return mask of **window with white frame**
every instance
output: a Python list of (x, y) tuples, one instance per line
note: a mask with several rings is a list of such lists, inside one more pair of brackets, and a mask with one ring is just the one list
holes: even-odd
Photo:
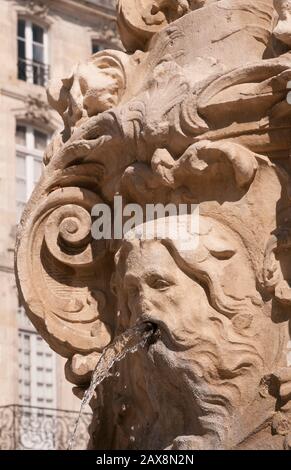
[(17, 221), (19, 221), (25, 205), (31, 194), (35, 185), (39, 179), (42, 171), (43, 163), (42, 164), (43, 153), (48, 143), (49, 135), (29, 125), (18, 124), (16, 128), (16, 197), (17, 217)]
[(18, 310), (18, 321), (19, 327), (18, 331), (19, 343), (19, 404), (29, 406), (35, 406), (45, 408), (56, 408), (56, 359), (55, 354), (37, 333), (27, 318), (23, 307), (21, 305)]
[(46, 85), (49, 77), (48, 56), (48, 37), (46, 29), (28, 19), (23, 19), (19, 18), (17, 28), (18, 58), (18, 78), (27, 82), (42, 86)]

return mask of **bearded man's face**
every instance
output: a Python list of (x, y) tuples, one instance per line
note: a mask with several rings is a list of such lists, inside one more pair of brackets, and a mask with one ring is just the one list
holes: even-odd
[(149, 243), (141, 247), (137, 248), (130, 253), (127, 262), (127, 269), (124, 278), (124, 291), (128, 299), (128, 306), (130, 313), (130, 325), (140, 321), (151, 321), (159, 326), (162, 339), (152, 346), (153, 350), (159, 350), (164, 346), (174, 351), (189, 348), (196, 341), (191, 334), (203, 329), (203, 322), (207, 316), (207, 298), (205, 292), (198, 282), (191, 279), (180, 270), (168, 251), (164, 246), (158, 243)]
[[(121, 256), (118, 268), (121, 280), (120, 291), (123, 299), (122, 320), (126, 328), (139, 322), (148, 320), (159, 327), (159, 338), (146, 350), (140, 351), (129, 370), (131, 377), (135, 378), (151, 403), (152, 413), (156, 416), (152, 423), (153, 431), (151, 435), (155, 443), (151, 443), (151, 437), (143, 437), (145, 447), (156, 445), (157, 437), (163, 433), (162, 429), (171, 429), (172, 433), (160, 440), (160, 447), (195, 448), (225, 448), (237, 444), (242, 437), (233, 427), (240, 426), (247, 432), (247, 428), (244, 424), (244, 414), (259, 393), (260, 381), (271, 365), (279, 348), (278, 335), (263, 311), (256, 288), (255, 277), (248, 259), (238, 242), (218, 233), (216, 229), (207, 229), (195, 253), (173, 256), (171, 249), (158, 241), (136, 242), (125, 256)], [(143, 377), (139, 379), (137, 370), (142, 370)], [(191, 270), (186, 264), (191, 259)]]

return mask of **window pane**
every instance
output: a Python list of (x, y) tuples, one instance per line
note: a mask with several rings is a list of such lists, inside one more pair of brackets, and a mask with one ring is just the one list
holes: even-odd
[(18, 179), (17, 178), (16, 185), (16, 197), (17, 201), (25, 203), (26, 201), (26, 184), (24, 180)]
[(26, 52), (25, 45), (25, 41), (21, 39), (18, 39), (18, 79), (26, 81), (27, 77), (26, 70), (26, 61), (25, 56)]
[(30, 344), (31, 346), (30, 336), (22, 331), (19, 331), (18, 335), (19, 335), (20, 352), (19, 355), (19, 395), (20, 403), (25, 404), (30, 404), (31, 388), (31, 372), (30, 368), (31, 358), (31, 349)]
[(25, 126), (17, 125), (16, 130), (16, 143), (19, 145), (26, 146), (26, 128)]
[[(36, 333), (19, 330), (19, 397), (20, 403), (25, 404), (44, 406), (47, 404), (51, 407), (55, 407), (55, 372), (53, 354), (45, 342)], [(50, 370), (44, 372), (45, 362), (49, 362)], [(32, 386), (34, 393), (34, 400), (32, 403), (31, 396)], [(40, 413), (37, 417), (43, 417)]]
[(33, 45), (33, 61), (35, 62), (44, 63), (44, 48), (42, 45), (34, 44)]
[(38, 181), (41, 175), (42, 171), (42, 162), (38, 160), (34, 160), (34, 183), (36, 184)]
[(25, 59), (25, 41), (21, 39), (18, 39), (18, 58), (21, 59)]
[(19, 61), (18, 64), (18, 79), (21, 80), (25, 81), (27, 80), (26, 75), (26, 65), (23, 61)]
[(34, 65), (33, 68), (33, 83), (40, 86), (45, 86), (46, 84), (46, 77), (45, 68), (43, 65), (39, 64), (40, 65)]
[(25, 159), (24, 157), (17, 155), (16, 160), (16, 177), (21, 179), (25, 180), (26, 176)]
[(36, 371), (37, 391), (36, 389), (37, 399), (39, 403), (44, 401), (53, 405), (55, 396), (55, 374), (53, 358), (53, 353), (42, 339), (41, 337), (37, 336), (36, 339), (36, 362), (37, 366)]
[(22, 19), (18, 19), (18, 30), (17, 34), (19, 38), (20, 37), (25, 38), (25, 21)]
[(43, 28), (35, 24), (32, 25), (33, 37), (33, 41), (38, 43), (43, 44), (43, 40), (44, 32)]
[(35, 149), (41, 150), (45, 150), (45, 149), (47, 145), (47, 134), (44, 133), (37, 130), (34, 130), (34, 135), (35, 145), (34, 143)]

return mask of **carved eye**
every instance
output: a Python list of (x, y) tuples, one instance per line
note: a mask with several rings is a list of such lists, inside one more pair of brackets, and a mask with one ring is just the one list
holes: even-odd
[(157, 290), (164, 291), (162, 290), (167, 290), (171, 285), (169, 282), (164, 279), (158, 278), (154, 279), (149, 282), (150, 287)]

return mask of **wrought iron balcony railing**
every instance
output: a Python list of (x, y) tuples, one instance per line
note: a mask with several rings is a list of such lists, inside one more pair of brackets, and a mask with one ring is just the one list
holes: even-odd
[(50, 69), (49, 65), (42, 63), (29, 60), (28, 59), (18, 58), (18, 78), (21, 80), (38, 85), (42, 86), (46, 86), (50, 77)]
[[(0, 450), (66, 450), (78, 416), (78, 412), (54, 409), (15, 405), (0, 407)], [(92, 415), (89, 413), (84, 413), (79, 424), (76, 441), (75, 450), (86, 450), (89, 440), (88, 427), (91, 423)]]

